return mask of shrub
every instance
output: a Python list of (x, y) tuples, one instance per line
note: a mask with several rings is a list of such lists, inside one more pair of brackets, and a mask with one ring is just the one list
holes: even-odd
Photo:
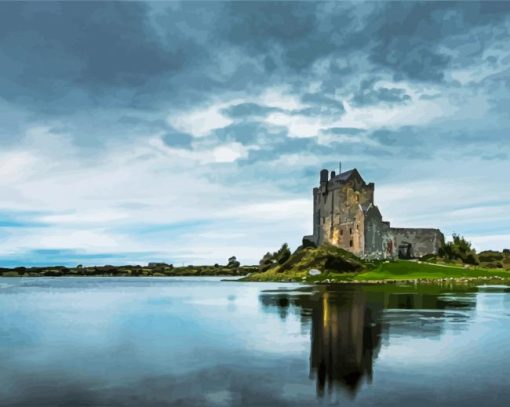
[(266, 271), (273, 267), (277, 265), (282, 265), (288, 261), (292, 254), (289, 248), (287, 243), (284, 243), (278, 251), (272, 253), (268, 251), (262, 258), (259, 262), (259, 270), (262, 272)]
[(269, 270), (271, 268), (276, 265), (276, 261), (273, 254), (269, 252), (267, 252), (262, 258), (259, 262), (259, 270), (262, 272)]
[(230, 268), (238, 268), (240, 267), (240, 263), (241, 262), (237, 261), (236, 256), (229, 257), (227, 267)]
[(480, 264), (476, 255), (476, 251), (472, 248), (471, 243), (461, 236), (453, 233), (453, 240), (444, 244), (440, 249), (438, 253), (441, 257), (451, 261), (456, 260), (460, 260), (466, 264)]
[(504, 254), (496, 251), (482, 251), (484, 252), (479, 253), (478, 257), (481, 262), (493, 262), (503, 260)]
[(484, 264), (484, 267), (489, 268), (503, 268), (503, 264), (502, 264), (499, 262), (489, 262)]
[(290, 257), (291, 256), (291, 252), (289, 248), (287, 243), (284, 243), (282, 246), (274, 255), (276, 262), (281, 265), (282, 264), (286, 262)]
[(463, 261), (465, 264), (474, 265), (478, 265), (479, 263), (478, 259), (475, 253), (471, 252), (473, 253), (468, 253)]

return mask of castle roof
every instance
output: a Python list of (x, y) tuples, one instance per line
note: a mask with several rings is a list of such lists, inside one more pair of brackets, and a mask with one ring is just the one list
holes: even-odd
[(355, 171), (358, 171), (355, 169), (351, 169), (353, 170), (346, 171), (339, 174), (334, 177), (333, 179), (341, 181), (347, 181)]
[(349, 170), (341, 173), (332, 178), (331, 180), (339, 182), (344, 182), (348, 181), (351, 177), (357, 175), (362, 182), (364, 182), (363, 178), (361, 176), (356, 168)]

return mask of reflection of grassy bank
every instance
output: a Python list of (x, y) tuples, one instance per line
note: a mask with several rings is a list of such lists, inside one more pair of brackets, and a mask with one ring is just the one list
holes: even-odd
[[(297, 250), (284, 264), (276, 266), (263, 273), (252, 274), (243, 280), (250, 281), (288, 281), (321, 282), (383, 283), (403, 281), (415, 281), (428, 282), (441, 280), (450, 281), (490, 280), (499, 281), (503, 280), (510, 281), (510, 270), (492, 269), (475, 266), (467, 266), (443, 264), (435, 264), (416, 261), (382, 261), (366, 262), (354, 256), (350, 253), (332, 246), (322, 246), (318, 248), (302, 248)], [(319, 276), (310, 276), (309, 269), (317, 269), (322, 272)]]
[(34, 277), (41, 276), (117, 276), (121, 277), (142, 276), (231, 276), (245, 275), (258, 269), (256, 266), (248, 266), (230, 267), (218, 265), (210, 266), (192, 266), (174, 267), (173, 265), (162, 263), (153, 263), (146, 266), (133, 265), (119, 266), (102, 266), (84, 267), (80, 266), (76, 267), (64, 267), (60, 266), (52, 267), (19, 267), (10, 269), (4, 268), (0, 268), (0, 276), (9, 277), (30, 276)]

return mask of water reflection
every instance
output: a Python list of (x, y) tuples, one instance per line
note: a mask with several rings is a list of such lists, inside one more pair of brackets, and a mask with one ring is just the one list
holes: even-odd
[(287, 291), (283, 290), (262, 292), (259, 299), (264, 309), (269, 312), (277, 311), (284, 320), (291, 312), (300, 315), (302, 326), (309, 326), (311, 335), (310, 366), (310, 377), (316, 381), (317, 395), (322, 398), (325, 393), (331, 394), (335, 389), (342, 389), (354, 399), (363, 382), (371, 383), (374, 361), (377, 357), (382, 342), (389, 341), (390, 333), (395, 336), (402, 335), (436, 336), (441, 334), (446, 323), (458, 324), (460, 329), (465, 326), (476, 305), (476, 297), (472, 294), (475, 289), (467, 287), (455, 296), (448, 294), (448, 290), (436, 287), (429, 288), (427, 292), (419, 292), (411, 287), (367, 287), (354, 286), (341, 288), (327, 287), (310, 287)]
[(312, 312), (311, 353), (310, 359), (311, 373), (316, 379), (318, 395), (322, 396), (326, 388), (330, 391), (338, 385), (342, 386), (354, 396), (364, 376), (369, 382), (372, 377), (373, 360), (377, 355), (380, 339), (381, 327), (378, 316), (381, 310), (369, 307), (364, 293), (358, 289), (340, 294), (333, 292), (324, 292)]
[(0, 405), (39, 406), (68, 405), (105, 406), (115, 405), (208, 406), (321, 406), (334, 404), (345, 406), (390, 406), (410, 404), (414, 406), (499, 406), (508, 404), (510, 389), (504, 379), (510, 376), (510, 352), (507, 345), (510, 334), (510, 297), (508, 287), (451, 288), (386, 286), (305, 287), (297, 284), (224, 282), (201, 278), (84, 278), (61, 278), (5, 279), (0, 282)]

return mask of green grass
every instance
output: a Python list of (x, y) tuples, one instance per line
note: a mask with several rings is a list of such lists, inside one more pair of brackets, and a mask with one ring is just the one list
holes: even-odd
[(455, 279), (472, 278), (501, 278), (510, 279), (510, 271), (479, 268), (467, 268), (456, 266), (451, 266), (421, 263), (410, 261), (399, 260), (394, 262), (382, 263), (375, 269), (358, 274), (354, 279), (358, 281), (385, 280), (407, 280), (430, 279), (444, 279), (451, 278)]
[[(297, 281), (309, 283), (331, 282), (346, 283), (380, 282), (426, 280), (468, 280), (479, 279), (510, 280), (510, 271), (508, 270), (473, 267), (466, 268), (460, 265), (446, 265), (404, 260), (365, 262), (350, 253), (332, 246), (325, 245), (318, 248), (303, 248), (298, 250), (282, 265), (278, 265), (263, 273), (254, 273), (243, 280), (250, 281)], [(318, 276), (309, 276), (308, 271), (313, 268), (319, 269), (322, 273)]]

